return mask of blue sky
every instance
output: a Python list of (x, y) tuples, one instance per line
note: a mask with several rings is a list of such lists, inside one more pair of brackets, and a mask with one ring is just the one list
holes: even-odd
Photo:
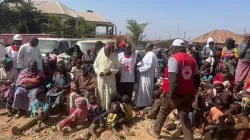
[(145, 33), (148, 39), (163, 39), (174, 38), (178, 36), (178, 25), (180, 25), (179, 36), (183, 38), (185, 30), (187, 41), (191, 36), (191, 39), (214, 29), (223, 29), (230, 30), (236, 33), (243, 34), (244, 32), (244, 28), (246, 28), (247, 32), (250, 32), (250, 0), (58, 0), (70, 8), (75, 10), (80, 11), (92, 10), (101, 14), (117, 26), (119, 32), (120, 30), (123, 34), (127, 33), (125, 20), (128, 19), (134, 19), (140, 22), (150, 22), (150, 25), (146, 28)]

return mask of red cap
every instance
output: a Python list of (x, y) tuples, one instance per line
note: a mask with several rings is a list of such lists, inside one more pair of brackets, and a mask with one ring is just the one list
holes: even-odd
[(220, 81), (215, 81), (214, 80), (213, 85), (218, 84), (222, 84), (222, 85), (224, 84)]
[(119, 46), (125, 46), (125, 41), (124, 43), (123, 41), (119, 43)]

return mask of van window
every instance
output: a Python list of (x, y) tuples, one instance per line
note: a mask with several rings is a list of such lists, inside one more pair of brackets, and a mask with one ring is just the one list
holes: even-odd
[(81, 51), (85, 53), (87, 48), (94, 48), (95, 47), (95, 43), (97, 42), (82, 42), (77, 44), (80, 46)]
[(40, 49), (42, 53), (51, 53), (52, 52), (55, 47), (56, 49), (58, 45), (58, 41), (54, 40), (39, 40), (38, 46)]
[(57, 48), (58, 49), (60, 54), (62, 53), (66, 53), (66, 51), (69, 47), (68, 42), (66, 41), (60, 41), (60, 42)]
[(72, 48), (75, 44), (76, 46), (76, 43), (79, 41), (71, 41), (71, 46)]

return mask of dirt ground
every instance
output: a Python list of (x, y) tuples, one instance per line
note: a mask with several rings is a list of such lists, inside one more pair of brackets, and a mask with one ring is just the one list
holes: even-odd
[[(42, 125), (43, 129), (40, 133), (37, 133), (33, 131), (36, 126), (23, 132), (22, 135), (15, 136), (11, 134), (11, 128), (15, 126), (19, 126), (25, 123), (29, 118), (22, 117), (21, 119), (10, 118), (6, 116), (7, 113), (5, 109), (0, 109), (0, 130), (1, 134), (0, 136), (0, 140), (53, 140), (73, 140), (73, 139), (81, 134), (85, 134), (87, 130), (88, 129), (83, 129), (79, 131), (77, 131), (69, 135), (65, 136), (60, 135), (57, 131), (53, 131), (52, 126), (55, 126), (58, 122), (62, 120), (63, 118), (52, 117), (46, 122), (47, 123)], [(136, 122), (133, 125), (129, 126), (131, 131), (135, 132), (135, 136), (125, 136), (125, 139), (132, 140), (154, 140), (154, 138), (150, 136), (147, 132), (147, 128), (152, 128), (153, 123), (154, 122), (149, 120), (145, 120), (141, 118), (137, 118)], [(120, 140), (110, 131), (104, 131), (106, 132), (102, 133), (98, 140)], [(182, 139), (180, 138), (172, 138), (168, 136), (163, 136), (162, 140), (163, 139), (171, 140)], [(124, 132), (120, 131), (121, 134), (124, 134)]]

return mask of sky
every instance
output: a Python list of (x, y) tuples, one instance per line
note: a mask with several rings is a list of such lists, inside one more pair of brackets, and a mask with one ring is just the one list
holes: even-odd
[(218, 29), (229, 30), (239, 34), (244, 34), (244, 27), (248, 33), (250, 30), (250, 0), (57, 0), (70, 8), (77, 11), (82, 11), (91, 10), (96, 12), (102, 15), (117, 26), (117, 32), (121, 31), (123, 35), (124, 34), (128, 33), (126, 27), (126, 19), (135, 19), (138, 23), (150, 22), (145, 31), (146, 36), (147, 35), (146, 39), (159, 39), (163, 40), (178, 37), (178, 24), (179, 26), (179, 37), (184, 39), (184, 32), (186, 32), (185, 37), (186, 40), (193, 39), (196, 37), (212, 30)]

